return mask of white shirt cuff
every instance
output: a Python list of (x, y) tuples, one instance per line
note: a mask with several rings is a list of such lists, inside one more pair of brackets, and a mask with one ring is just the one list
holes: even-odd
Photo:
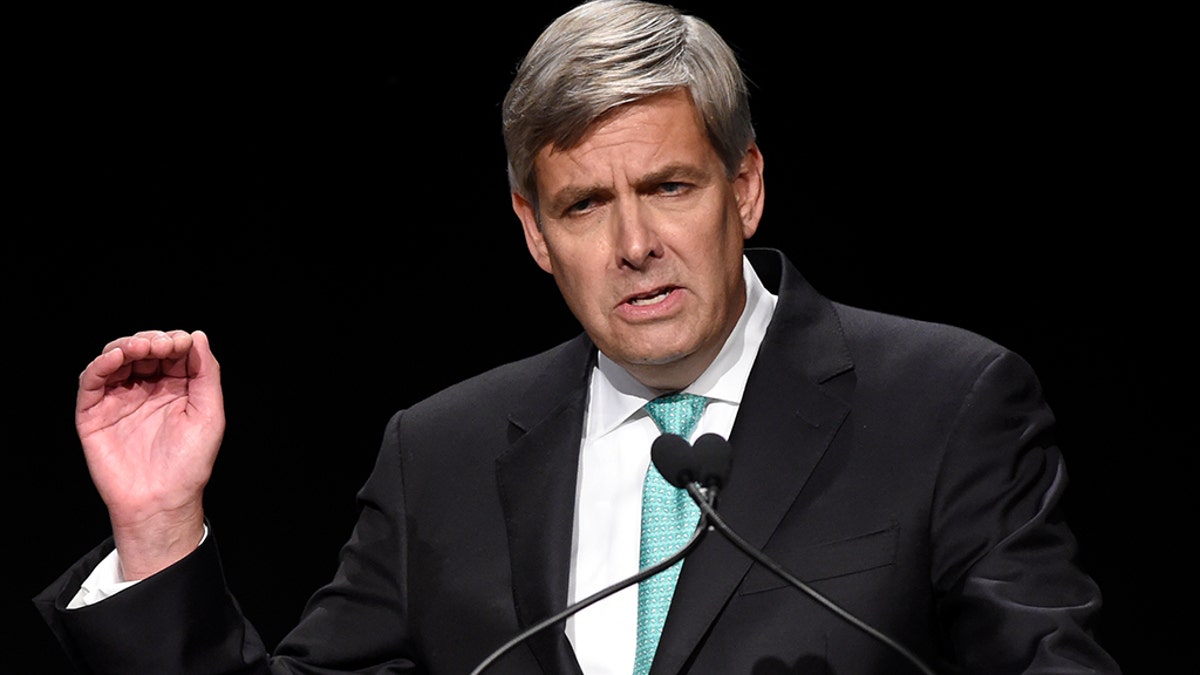
[[(118, 551), (113, 549), (93, 570), (83, 582), (78, 592), (67, 605), (67, 609), (76, 609), (92, 605), (101, 601), (137, 584), (139, 580), (125, 581), (122, 576)], [(200, 544), (206, 539), (208, 532), (206, 523)]]

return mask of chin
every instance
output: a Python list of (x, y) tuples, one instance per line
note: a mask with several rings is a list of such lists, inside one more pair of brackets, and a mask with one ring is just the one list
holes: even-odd
[(689, 356), (691, 352), (685, 351), (679, 351), (663, 352), (659, 352), (636, 354), (638, 355), (627, 355), (625, 362), (632, 365), (643, 366), (662, 366), (679, 363)]

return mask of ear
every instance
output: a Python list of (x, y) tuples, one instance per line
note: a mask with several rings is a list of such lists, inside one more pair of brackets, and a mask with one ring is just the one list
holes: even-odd
[(551, 261), (543, 234), (539, 225), (535, 209), (529, 201), (514, 191), (511, 195), (513, 209), (522, 224), (528, 250), (535, 261), (544, 271), (553, 274)]
[(763, 157), (756, 144), (752, 143), (744, 155), (737, 174), (732, 181), (743, 230), (743, 238), (748, 239), (756, 232), (762, 215), (764, 202)]

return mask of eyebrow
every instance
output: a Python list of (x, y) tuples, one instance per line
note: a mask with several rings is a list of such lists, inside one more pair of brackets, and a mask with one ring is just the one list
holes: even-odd
[(567, 186), (552, 195), (545, 203), (549, 210), (556, 212), (560, 211), (569, 206), (603, 193), (605, 189), (598, 186)]
[(683, 180), (704, 184), (711, 180), (711, 172), (703, 168), (690, 163), (672, 163), (642, 177), (636, 182), (636, 186), (641, 189), (658, 185), (662, 183)]
[[(637, 179), (633, 185), (639, 191), (646, 191), (665, 182), (680, 181), (688, 181), (703, 185), (708, 183), (712, 178), (711, 172), (690, 163), (671, 163)], [(545, 203), (554, 210), (559, 210), (579, 201), (608, 193), (608, 186), (596, 185), (567, 185), (552, 195)]]

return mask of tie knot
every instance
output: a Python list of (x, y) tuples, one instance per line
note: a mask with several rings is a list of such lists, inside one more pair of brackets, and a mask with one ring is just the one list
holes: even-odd
[(677, 393), (659, 397), (648, 402), (645, 407), (662, 433), (676, 434), (686, 439), (689, 438), (705, 408), (708, 398), (699, 395), (684, 393)]

